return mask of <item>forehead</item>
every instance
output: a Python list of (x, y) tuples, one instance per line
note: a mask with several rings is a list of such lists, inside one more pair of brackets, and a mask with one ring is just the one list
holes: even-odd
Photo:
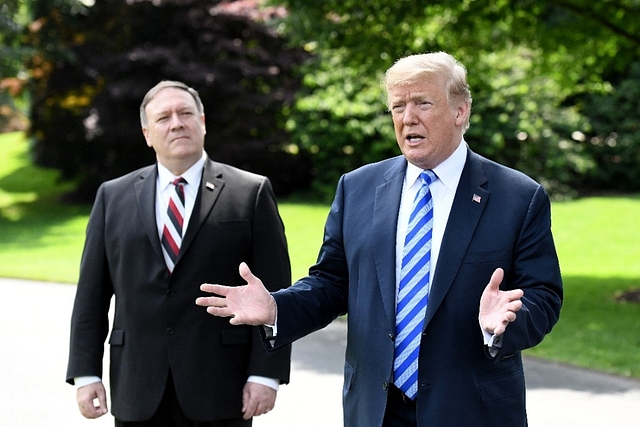
[(430, 80), (432, 79), (405, 84), (400, 84), (389, 89), (388, 96), (389, 100), (407, 99), (422, 98), (426, 97), (431, 98), (438, 98), (446, 96), (446, 89), (444, 84), (436, 80)]
[(194, 98), (187, 91), (177, 88), (168, 87), (161, 90), (150, 100), (146, 107), (147, 112), (154, 112), (167, 110), (177, 108), (185, 108), (190, 107), (197, 108)]

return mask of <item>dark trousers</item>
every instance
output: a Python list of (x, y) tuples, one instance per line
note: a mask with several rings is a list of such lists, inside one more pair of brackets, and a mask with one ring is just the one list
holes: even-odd
[(407, 398), (398, 388), (393, 385), (391, 385), (389, 390), (387, 403), (384, 417), (382, 427), (417, 427), (416, 406), (415, 402)]
[(126, 422), (115, 419), (115, 427), (252, 427), (252, 420), (237, 419), (202, 422), (193, 421), (188, 419), (180, 407), (176, 394), (171, 373), (169, 377), (163, 398), (157, 411), (150, 420), (139, 422)]

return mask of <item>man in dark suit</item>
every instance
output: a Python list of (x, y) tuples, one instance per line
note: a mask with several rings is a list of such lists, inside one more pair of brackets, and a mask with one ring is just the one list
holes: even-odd
[(103, 184), (98, 191), (88, 224), (71, 324), (71, 335), (67, 382), (78, 385), (77, 398), (81, 413), (88, 418), (96, 418), (108, 412), (104, 386), (101, 381), (104, 343), (108, 333), (110, 300), (115, 296), (115, 310), (110, 338), (110, 382), (113, 414), (117, 426), (251, 426), (251, 417), (266, 413), (274, 407), (278, 385), (289, 381), (290, 345), (270, 354), (264, 350), (257, 327), (233, 328), (225, 321), (211, 316), (192, 302), (202, 294), (198, 286), (206, 280), (240, 285), (244, 283), (238, 273), (237, 265), (245, 260), (263, 277), (266, 287), (273, 291), (290, 284), (290, 266), (284, 230), (269, 179), (212, 161), (204, 153), (205, 120), (202, 103), (196, 91), (180, 82), (162, 81), (148, 92), (140, 108), (142, 128), (148, 146), (156, 151), (157, 163)]
[(538, 344), (558, 320), (563, 294), (559, 266), (551, 231), (549, 198), (541, 186), (526, 176), (472, 153), (462, 137), (469, 125), (471, 98), (464, 67), (445, 52), (408, 56), (395, 63), (386, 73), (385, 86), (398, 144), (404, 155), (360, 168), (341, 177), (325, 228), (324, 240), (316, 266), (292, 287), (270, 294), (244, 263), (241, 267), (247, 286), (235, 288), (204, 284), (201, 289), (220, 295), (198, 299), (197, 303), (216, 316), (232, 316), (231, 324), (262, 324), (267, 347), (277, 348), (321, 328), (340, 315), (348, 312), (348, 330), (343, 395), (345, 427), (408, 426), (457, 427), (526, 426), (525, 383), (521, 351)]

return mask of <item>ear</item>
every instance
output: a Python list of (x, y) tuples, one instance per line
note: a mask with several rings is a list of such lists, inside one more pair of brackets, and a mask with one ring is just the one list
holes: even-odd
[(466, 123), (470, 113), (469, 102), (464, 101), (466, 102), (463, 102), (457, 107), (456, 112), (456, 117), (455, 122), (457, 126), (462, 126)]
[(201, 118), (203, 134), (206, 135), (206, 128), (205, 115), (203, 114), (202, 113)]
[(142, 132), (145, 138), (147, 146), (152, 148), (152, 144), (149, 138), (149, 133), (148, 128), (144, 127), (142, 127)]

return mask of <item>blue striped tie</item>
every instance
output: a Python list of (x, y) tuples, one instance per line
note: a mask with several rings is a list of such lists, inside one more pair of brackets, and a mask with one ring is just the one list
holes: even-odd
[(396, 330), (394, 368), (394, 384), (413, 400), (417, 392), (419, 346), (428, 298), (430, 271), (430, 261), (433, 220), (433, 202), (428, 186), (438, 178), (432, 170), (424, 170), (420, 176), (423, 181), (414, 201), (411, 215), (409, 220), (403, 253), (396, 319)]

